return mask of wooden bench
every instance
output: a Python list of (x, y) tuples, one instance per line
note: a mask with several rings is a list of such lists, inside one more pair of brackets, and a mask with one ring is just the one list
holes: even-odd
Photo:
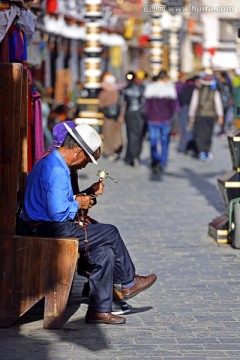
[(28, 94), (27, 72), (21, 64), (15, 64), (1, 63), (0, 68), (0, 132), (1, 136), (0, 149), (0, 252), (1, 256), (0, 267), (0, 327), (6, 327), (10, 326), (39, 301), (44, 298), (44, 320), (43, 327), (49, 329), (57, 329), (63, 327), (64, 314), (75, 272), (78, 256), (78, 239), (44, 238), (20, 236), (16, 235), (16, 213), (18, 204), (23, 196), (27, 171), (27, 134)]

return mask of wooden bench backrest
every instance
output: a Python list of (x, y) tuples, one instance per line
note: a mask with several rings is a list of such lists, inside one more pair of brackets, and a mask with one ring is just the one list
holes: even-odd
[(26, 148), (23, 144), (24, 138), (27, 142), (27, 117), (25, 112), (27, 111), (27, 75), (25, 70), (23, 70), (23, 65), (15, 63), (13, 64), (5, 63), (7, 64), (0, 64), (0, 132), (1, 136), (0, 151), (0, 235), (15, 235), (16, 227), (16, 213), (18, 197), (18, 193), (22, 195), (25, 184), (26, 170), (26, 163), (23, 166), (23, 161), (26, 162), (26, 156), (23, 156)]

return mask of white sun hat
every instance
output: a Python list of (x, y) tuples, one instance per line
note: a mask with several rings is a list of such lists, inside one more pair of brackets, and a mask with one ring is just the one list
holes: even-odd
[(95, 165), (98, 162), (94, 159), (93, 155), (96, 150), (101, 146), (102, 142), (101, 138), (100, 137), (96, 131), (90, 126), (88, 124), (82, 123), (78, 125), (73, 129), (71, 129), (65, 122), (64, 124), (65, 126), (68, 131), (68, 132), (73, 138), (76, 142), (89, 156), (91, 160)]

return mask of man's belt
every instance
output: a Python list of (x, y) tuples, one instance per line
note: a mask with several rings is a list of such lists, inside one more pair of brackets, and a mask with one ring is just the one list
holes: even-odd
[(44, 223), (44, 221), (30, 221), (26, 222), (29, 228), (30, 227), (34, 227), (40, 225)]

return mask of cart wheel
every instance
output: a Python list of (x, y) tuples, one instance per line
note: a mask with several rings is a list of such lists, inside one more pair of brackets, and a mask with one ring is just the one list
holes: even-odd
[(240, 203), (235, 203), (233, 209), (233, 220), (234, 226), (232, 240), (232, 246), (236, 249), (240, 249)]

